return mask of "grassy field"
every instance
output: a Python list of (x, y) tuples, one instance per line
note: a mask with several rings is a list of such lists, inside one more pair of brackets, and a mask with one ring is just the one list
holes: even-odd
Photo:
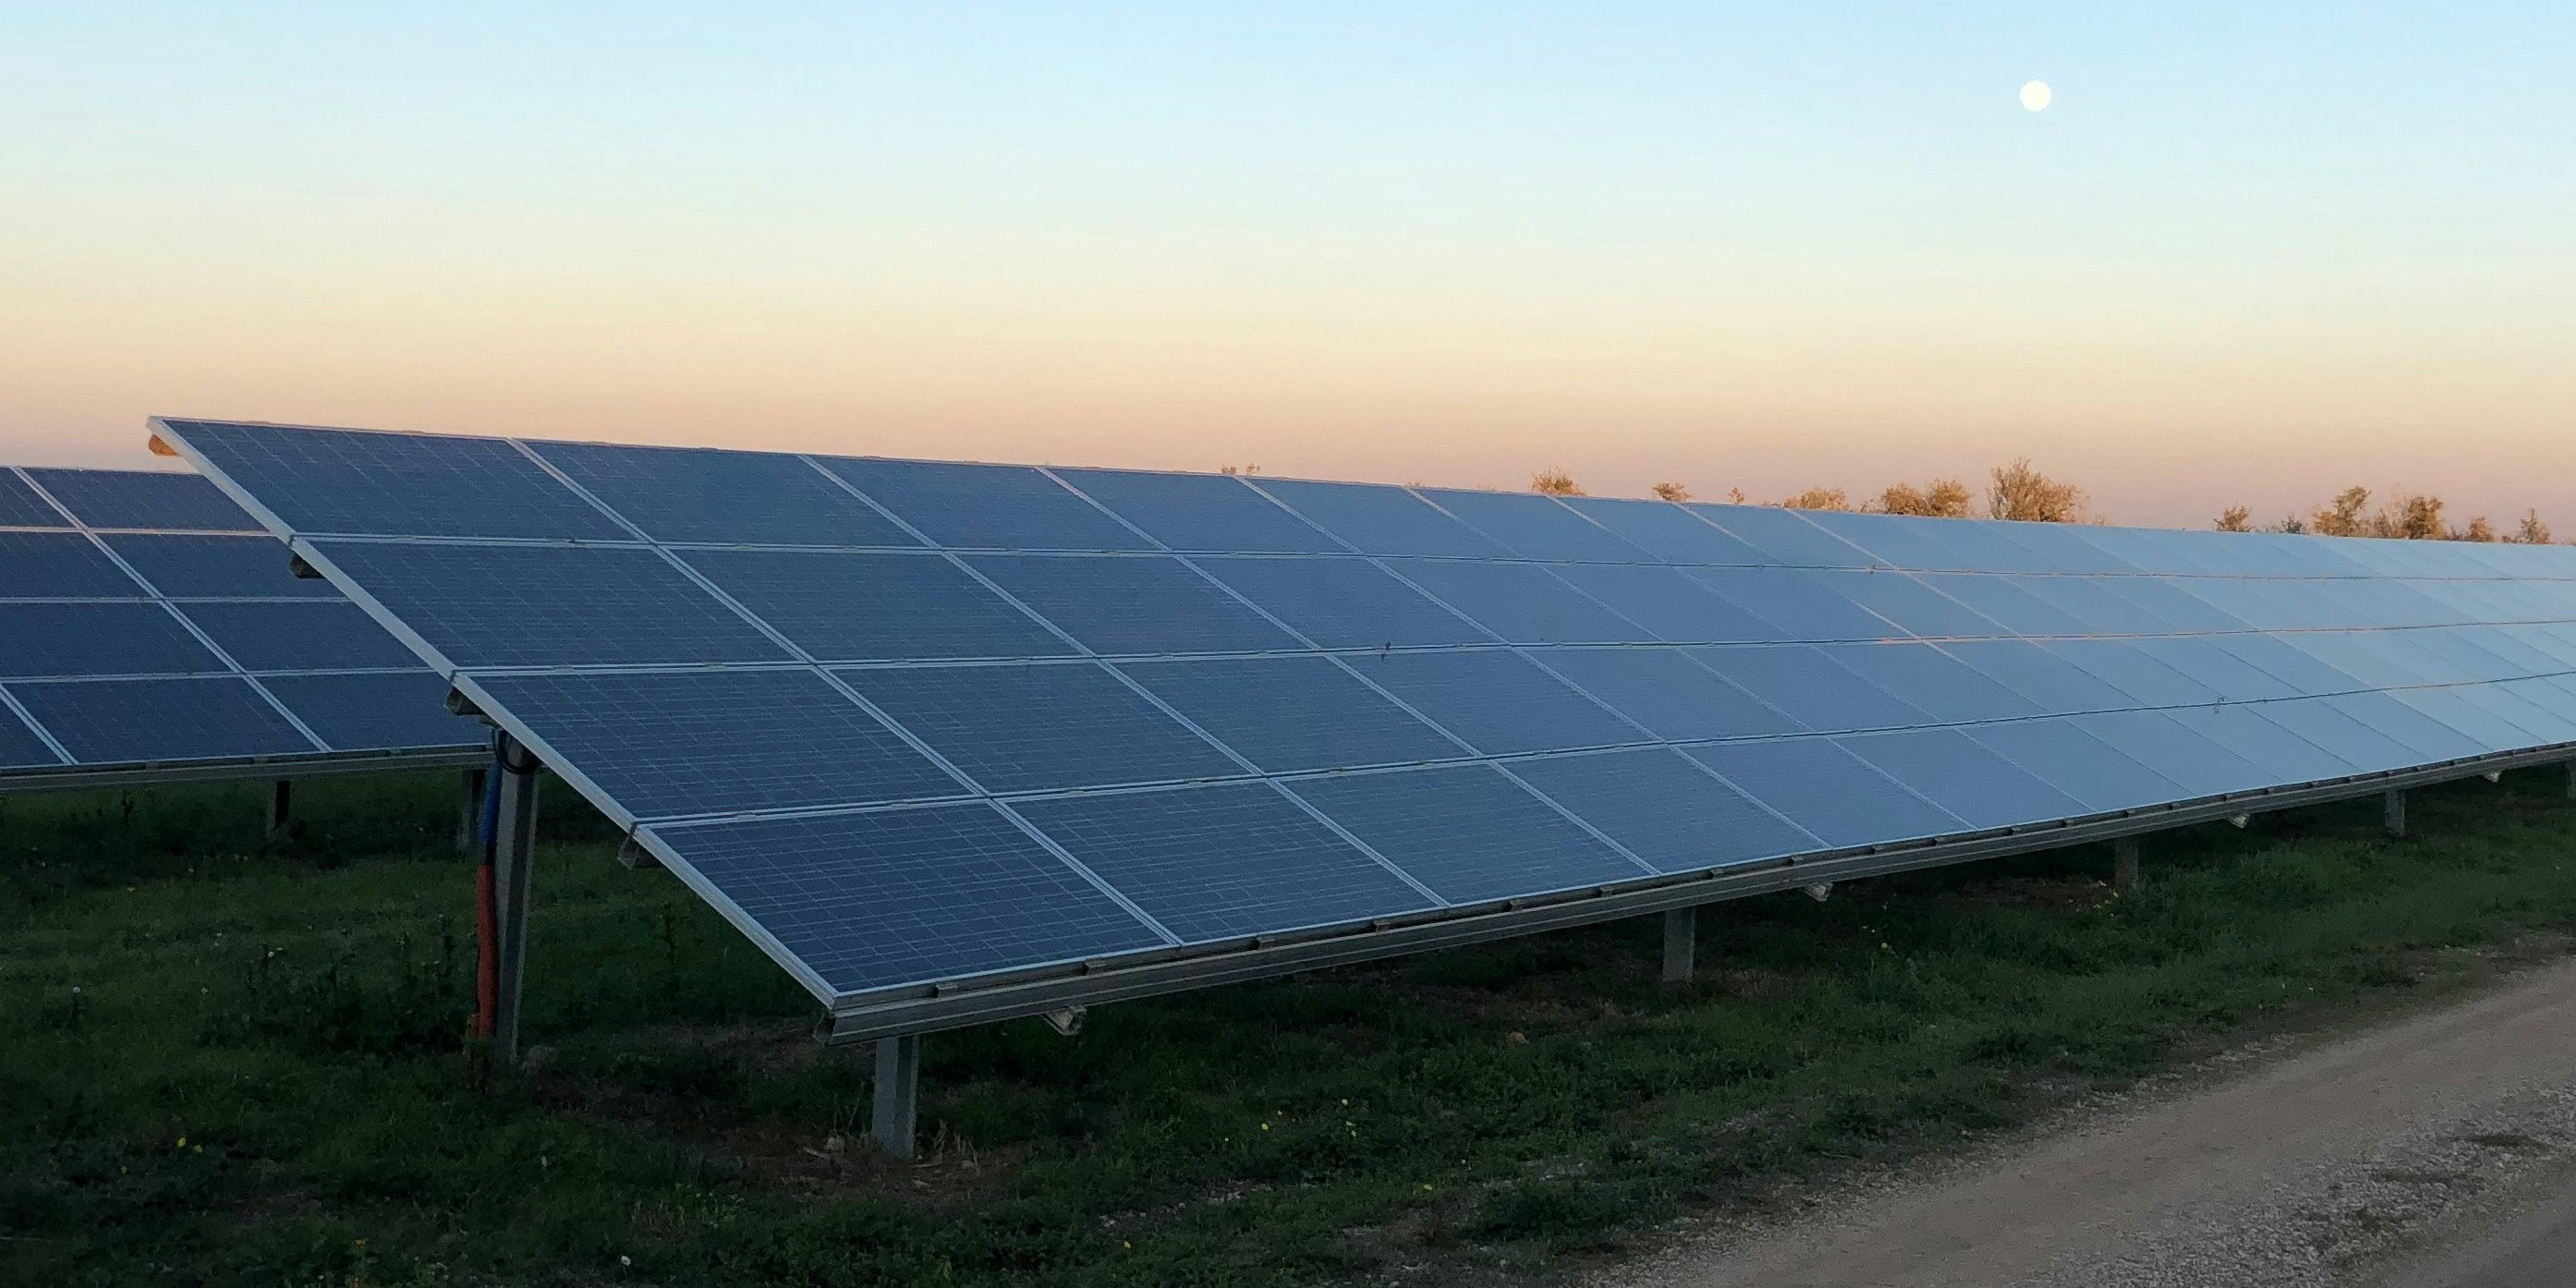
[(814, 1047), (804, 995), (665, 875), (618, 868), (606, 830), (555, 791), (536, 884), (528, 1021), (538, 1067), (494, 1077), (458, 1038), (471, 989), (470, 873), (446, 848), (451, 777), (304, 784), (302, 834), (262, 847), (255, 787), (0, 801), (0, 1281), (12, 1284), (1227, 1284), (1548, 1281), (1693, 1212), (1755, 1210), (1793, 1185), (1991, 1135), (2256, 1033), (2324, 1024), (2406, 1003), (2559, 950), (2576, 923), (2575, 818), (2560, 772), (2534, 772), (2418, 793), (2413, 842), (2381, 840), (2373, 800), (2151, 838), (2146, 892), (2114, 897), (2105, 847), (1849, 886), (1828, 905), (1787, 894), (1707, 911), (1697, 984), (1659, 986), (1653, 927), (1635, 923), (1100, 1010), (1073, 1040), (1031, 1022), (936, 1036), (925, 1045), (922, 1164), (886, 1165), (864, 1152), (868, 1060)]

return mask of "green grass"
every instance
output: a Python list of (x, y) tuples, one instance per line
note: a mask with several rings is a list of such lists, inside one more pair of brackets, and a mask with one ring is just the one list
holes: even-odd
[(1099, 1010), (1073, 1040), (1032, 1021), (932, 1037), (925, 1047), (922, 1166), (890, 1166), (865, 1154), (868, 1061), (810, 1043), (811, 1003), (666, 875), (618, 868), (606, 830), (556, 791), (537, 880), (527, 1025), (543, 1061), (532, 1074), (491, 1076), (458, 1038), (470, 992), (470, 873), (446, 848), (450, 777), (299, 784), (305, 832), (272, 849), (259, 844), (254, 787), (0, 801), (0, 1282), (59, 1284), (1272, 1284), (1350, 1280), (1541, 1281), (1638, 1240), (1683, 1213), (1757, 1208), (1790, 1184), (1960, 1146), (2266, 1030), (2317, 1026), (2400, 1005), (2558, 950), (2576, 924), (2575, 815), (2556, 771), (2418, 793), (2413, 842), (2381, 840), (2373, 800), (2150, 838), (2146, 892), (2112, 897), (2107, 846), (1848, 886), (1828, 905), (1786, 894), (1708, 910), (1697, 984), (1659, 986), (1654, 926), (1638, 922)]

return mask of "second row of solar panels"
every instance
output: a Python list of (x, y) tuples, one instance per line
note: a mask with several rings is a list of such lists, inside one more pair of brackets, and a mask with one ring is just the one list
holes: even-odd
[(213, 762), (472, 747), (482, 739), (474, 724), (445, 712), (445, 682), (326, 582), (293, 577), (283, 547), (201, 476), (126, 471), (0, 468), (0, 772)]

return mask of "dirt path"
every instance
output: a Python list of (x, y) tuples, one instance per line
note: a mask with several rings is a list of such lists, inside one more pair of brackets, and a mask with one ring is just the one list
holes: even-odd
[(2525, 976), (2499, 992), (2291, 1056), (2217, 1087), (2124, 1113), (1856, 1201), (1839, 1212), (1743, 1239), (1698, 1243), (1598, 1279), (1603, 1288), (1928, 1288), (1932, 1286), (2327, 1285), (2374, 1277), (2394, 1256), (2442, 1237), (2481, 1201), (2539, 1176), (2576, 1153), (2576, 961)]

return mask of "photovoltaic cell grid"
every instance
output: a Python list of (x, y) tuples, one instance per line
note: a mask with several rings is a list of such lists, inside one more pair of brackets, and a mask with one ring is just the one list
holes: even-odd
[(198, 475), (86, 469), (0, 468), (0, 775), (151, 765), (214, 768), (225, 762), (399, 751), (472, 750), (484, 741), (477, 725), (445, 711), (446, 682), (327, 582), (291, 576), (285, 549), (215, 485)]
[[(648, 838), (825, 999), (1471, 907), (1804, 855), (1949, 838), (2576, 742), (2576, 550), (2034, 525), (1217, 476), (627, 447), (168, 420), (155, 427), (610, 812)], [(73, 583), (96, 572), (71, 558), (42, 574)]]

